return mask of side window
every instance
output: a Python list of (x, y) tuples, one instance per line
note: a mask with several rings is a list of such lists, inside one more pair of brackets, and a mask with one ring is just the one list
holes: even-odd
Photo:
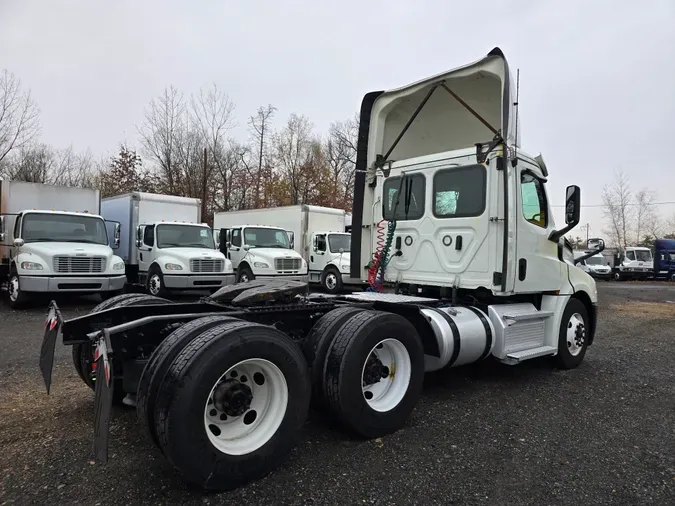
[(434, 176), (433, 185), (433, 213), (437, 218), (469, 217), (480, 216), (485, 211), (486, 203), (486, 181), (487, 173), (485, 167), (481, 165), (472, 165), (464, 167), (444, 169), (437, 171)]
[(232, 246), (241, 247), (241, 229), (233, 229), (231, 232), (231, 244)]
[(317, 251), (326, 251), (326, 236), (324, 235), (317, 235)]
[(635, 261), (635, 252), (633, 251), (627, 251), (626, 254), (626, 258), (631, 261)]
[(146, 226), (144, 230), (144, 232), (143, 243), (148, 246), (152, 247), (154, 244), (154, 225), (152, 226)]
[(521, 199), (523, 216), (529, 222), (544, 229), (548, 224), (547, 205), (543, 182), (528, 172), (521, 172)]
[(409, 220), (416, 220), (423, 217), (425, 208), (425, 179), (423, 175), (419, 174), (415, 174), (402, 178), (397, 176), (386, 179), (383, 186), (383, 216), (385, 220), (390, 220), (394, 219), (398, 221)]
[(22, 218), (22, 215), (18, 215), (15, 219), (14, 229), (13, 234), (13, 238), (19, 238), (20, 226)]

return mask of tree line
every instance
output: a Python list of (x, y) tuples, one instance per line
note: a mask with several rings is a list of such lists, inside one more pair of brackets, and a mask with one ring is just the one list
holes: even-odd
[(356, 116), (332, 123), (327, 133), (320, 135), (306, 116), (292, 113), (281, 126), (276, 126), (277, 109), (271, 105), (262, 106), (246, 120), (247, 135), (245, 139), (235, 139), (231, 132), (237, 124), (234, 104), (225, 92), (215, 85), (188, 96), (173, 86), (167, 87), (162, 94), (148, 102), (141, 125), (137, 125), (139, 146), (133, 147), (121, 142), (114, 156), (98, 160), (89, 151), (78, 153), (71, 147), (59, 149), (40, 142), (39, 108), (17, 77), (6, 70), (0, 74), (0, 178), (57, 185), (98, 188), (103, 198), (135, 190), (198, 198), (203, 202), (203, 221), (210, 222), (214, 212), (298, 204), (312, 204), (351, 210), (353, 192), (358, 122)]

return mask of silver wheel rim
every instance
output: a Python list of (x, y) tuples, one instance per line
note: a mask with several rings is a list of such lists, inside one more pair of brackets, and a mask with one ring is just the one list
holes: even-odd
[(582, 317), (579, 313), (574, 313), (570, 318), (567, 325), (566, 340), (569, 353), (573, 356), (578, 356), (584, 347), (586, 334), (584, 321)]
[(150, 276), (149, 285), (149, 290), (152, 295), (158, 295), (161, 290), (161, 280), (158, 274), (154, 274)]
[(288, 387), (284, 375), (276, 365), (264, 359), (253, 358), (242, 361), (227, 370), (218, 380), (209, 393), (204, 412), (204, 425), (209, 440), (220, 452), (231, 455), (245, 455), (255, 451), (268, 442), (275, 434), (284, 419), (288, 403)]
[(335, 274), (334, 273), (330, 273), (326, 275), (325, 282), (327, 289), (332, 290), (336, 289), (337, 283), (337, 278)]
[(18, 276), (12, 276), (9, 282), (8, 287), (8, 291), (9, 297), (12, 302), (16, 302), (18, 300), (20, 287), (19, 286), (19, 280)]
[(407, 392), (410, 382), (412, 366), (410, 356), (404, 345), (398, 340), (389, 338), (381, 341), (371, 350), (364, 363), (361, 380), (363, 396), (369, 406), (374, 410), (380, 412), (387, 412), (395, 408), (402, 400)]
[(246, 273), (242, 273), (240, 277), (240, 282), (248, 282), (249, 280), (248, 275)]

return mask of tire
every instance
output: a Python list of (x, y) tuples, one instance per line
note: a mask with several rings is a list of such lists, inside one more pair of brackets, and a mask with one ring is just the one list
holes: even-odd
[(255, 276), (249, 266), (245, 265), (237, 270), (236, 283), (251, 281), (255, 279)]
[[(93, 355), (93, 343), (89, 342), (82, 344), (75, 344), (72, 348), (72, 355), (74, 366), (80, 377), (83, 381), (90, 389), (95, 390), (95, 380), (92, 376)], [(170, 303), (170, 301), (152, 296), (141, 294), (123, 294), (107, 300), (96, 306), (90, 312), (90, 314), (115, 307), (120, 307), (144, 304), (163, 304)], [(114, 381), (113, 404), (121, 404), (126, 394), (123, 387), (123, 380), (119, 378)]]
[[(324, 392), (330, 410), (346, 428), (365, 438), (373, 438), (389, 434), (403, 427), (418, 401), (421, 394), (424, 375), (424, 352), (420, 337), (410, 322), (398, 314), (368, 310), (354, 316), (339, 329), (331, 345), (324, 367)], [(382, 376), (364, 391), (362, 384), (369, 369), (367, 359), (374, 353), (385, 362), (388, 356), (390, 365), (396, 366), (394, 375)], [(383, 369), (378, 373), (387, 374)], [(376, 352), (376, 345), (381, 352)], [(366, 399), (369, 391), (371, 396)]]
[(145, 428), (149, 437), (156, 446), (160, 447), (156, 434), (154, 414), (157, 394), (168, 370), (173, 363), (177, 355), (194, 339), (206, 331), (217, 325), (221, 325), (227, 322), (240, 322), (241, 320), (227, 316), (210, 316), (196, 319), (182, 325), (167, 336), (152, 353), (148, 362), (144, 368), (139, 381), (136, 400), (136, 406), (138, 419)]
[(623, 281), (624, 279), (624, 278), (621, 272), (618, 271), (614, 273), (614, 280), (617, 281)]
[(167, 293), (164, 282), (163, 275), (160, 269), (155, 265), (150, 268), (146, 281), (146, 286), (145, 286), (147, 294), (152, 296), (159, 297), (165, 297)]
[(343, 288), (343, 284), (342, 277), (338, 270), (333, 267), (329, 267), (325, 269), (321, 276), (321, 284), (325, 291), (331, 294), (337, 294), (342, 292)]
[[(311, 391), (307, 367), (301, 350), (289, 337), (274, 328), (243, 321), (214, 327), (193, 340), (179, 354), (167, 372), (157, 396), (155, 411), (156, 431), (161, 448), (167, 457), (189, 482), (211, 490), (229, 490), (264, 476), (281, 464), (295, 445), (308, 413)], [(251, 360), (263, 364), (270, 370), (259, 369), (264, 373), (262, 384), (256, 379), (246, 382), (259, 392), (266, 391), (268, 401), (258, 405), (261, 412), (256, 428), (257, 444), (245, 445), (250, 442), (245, 435), (222, 441), (207, 425), (215, 427), (224, 413), (218, 414), (217, 403), (217, 393), (210, 397), (216, 384), (227, 372), (229, 380), (238, 388), (245, 388), (244, 373)], [(244, 401), (244, 408), (231, 415), (229, 430), (242, 427), (252, 409), (241, 415), (247, 409)], [(261, 402), (261, 397), (254, 393), (252, 407)], [(231, 372), (235, 367), (243, 372), (235, 376)], [(233, 403), (227, 406), (241, 407)]]
[(579, 299), (571, 298), (568, 302), (562, 317), (559, 333), (558, 350), (555, 360), (558, 367), (564, 369), (570, 369), (575, 368), (580, 365), (584, 358), (587, 348), (586, 330), (588, 327), (589, 319), (588, 312), (585, 306)]
[(310, 369), (312, 392), (312, 403), (315, 408), (326, 408), (326, 403), (323, 388), (323, 371), (326, 358), (331, 344), (337, 332), (344, 323), (357, 313), (364, 311), (362, 308), (350, 307), (343, 307), (331, 311), (320, 317), (318, 321), (314, 324), (303, 345), (303, 351)]
[(29, 299), (28, 295), (20, 289), (19, 277), (16, 270), (12, 269), (9, 277), (7, 289), (7, 298), (9, 306), (13, 309), (20, 309), (25, 306)]

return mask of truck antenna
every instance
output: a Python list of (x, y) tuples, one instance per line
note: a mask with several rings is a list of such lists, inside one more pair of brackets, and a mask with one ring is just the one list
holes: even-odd
[(514, 151), (514, 156), (512, 160), (512, 167), (516, 167), (517, 163), (517, 158), (518, 136), (518, 122), (519, 100), (519, 74), (521, 70), (517, 69), (516, 97), (516, 101), (512, 104), (515, 106), (515, 128)]

